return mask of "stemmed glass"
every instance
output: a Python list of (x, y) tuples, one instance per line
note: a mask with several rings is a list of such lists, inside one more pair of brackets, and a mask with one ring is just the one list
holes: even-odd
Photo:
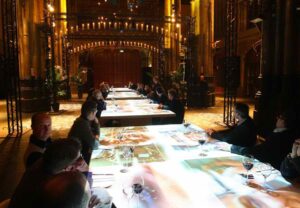
[(253, 168), (254, 164), (254, 160), (252, 156), (250, 155), (246, 156), (244, 156), (242, 161), (243, 165), (243, 167), (247, 170), (246, 179), (246, 184), (250, 183), (249, 182), (249, 171)]
[(267, 178), (272, 174), (273, 168), (270, 164), (266, 163), (261, 163), (257, 166), (258, 172), (260, 172), (264, 179), (264, 181), (263, 186), (265, 187), (267, 182)]
[(187, 128), (191, 125), (187, 120), (183, 120), (183, 124), (185, 128)]
[(136, 197), (136, 203), (137, 201), (136, 207), (138, 208), (140, 207), (141, 195), (145, 188), (144, 180), (143, 176), (139, 175), (138, 176), (134, 176), (132, 180), (130, 180), (130, 183), (128, 180), (124, 181), (123, 186), (123, 192), (126, 197), (127, 197), (128, 201), (128, 205), (129, 205), (130, 205), (130, 201), (135, 195)]
[(204, 135), (201, 135), (198, 141), (198, 142), (200, 145), (200, 152), (199, 156), (204, 156), (202, 157), (207, 156), (203, 151), (203, 145), (206, 143), (207, 139)]
[[(124, 173), (128, 172), (128, 168), (126, 168), (130, 166), (130, 162), (132, 162), (132, 158), (134, 153), (134, 148), (129, 146), (123, 146), (121, 149), (122, 152), (122, 156), (124, 160), (123, 163), (123, 168), (119, 171), (123, 173)], [(122, 159), (121, 157), (120, 159)]]

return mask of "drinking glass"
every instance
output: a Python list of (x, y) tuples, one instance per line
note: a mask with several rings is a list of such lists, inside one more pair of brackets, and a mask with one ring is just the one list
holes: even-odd
[(139, 208), (141, 203), (142, 197), (141, 198), (142, 193), (144, 190), (145, 189), (144, 180), (143, 176), (139, 175), (137, 175), (130, 179), (124, 180), (123, 185), (122, 183), (123, 189), (122, 191), (123, 193), (126, 197), (128, 201), (128, 207), (132, 207), (130, 205), (131, 200), (134, 199), (135, 202), (136, 200), (136, 206), (133, 206)]
[(249, 171), (253, 168), (254, 164), (254, 160), (252, 156), (250, 155), (243, 157), (242, 164), (243, 162), (243, 167), (247, 170), (246, 177), (246, 184), (250, 183), (249, 182)]
[(198, 142), (200, 145), (200, 152), (199, 156), (203, 156), (201, 157), (208, 156), (204, 153), (203, 149), (203, 145), (206, 143), (207, 139), (203, 136), (201, 134), (201, 136), (198, 141)]
[[(272, 166), (268, 163), (260, 163), (257, 167), (257, 172), (258, 172), (263, 176), (264, 180), (263, 187), (264, 187), (268, 188), (266, 187), (267, 185), (267, 178), (271, 175), (273, 170), (274, 170)], [(271, 190), (267, 189), (267, 193), (268, 192)]]
[(123, 163), (123, 168), (119, 171), (123, 173), (124, 173), (128, 172), (128, 168), (131, 164), (134, 151), (133, 147), (127, 146), (123, 146), (121, 149), (121, 156), (120, 160), (123, 160), (122, 165)]
[(138, 176), (134, 177), (134, 179), (132, 184), (133, 196), (136, 196), (137, 200), (136, 200), (137, 202), (136, 207), (138, 208), (140, 207), (141, 199), (141, 195), (144, 190), (145, 186), (144, 184), (144, 180), (143, 176), (139, 175), (141, 176)]
[(185, 128), (187, 128), (191, 125), (187, 120), (183, 120), (183, 124)]

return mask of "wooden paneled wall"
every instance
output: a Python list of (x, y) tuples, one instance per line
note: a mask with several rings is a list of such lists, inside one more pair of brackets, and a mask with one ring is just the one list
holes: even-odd
[(142, 71), (141, 60), (141, 56), (139, 50), (126, 50), (122, 53), (118, 50), (107, 49), (103, 50), (97, 50), (93, 52), (92, 57), (92, 66), (94, 73), (94, 84), (96, 88), (103, 81), (107, 82), (111, 85), (117, 87), (121, 87), (125, 85), (130, 81), (135, 82), (133, 83), (141, 82)]

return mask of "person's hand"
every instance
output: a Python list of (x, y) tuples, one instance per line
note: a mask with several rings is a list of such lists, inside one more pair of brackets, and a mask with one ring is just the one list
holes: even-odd
[(293, 158), (298, 157), (300, 157), (300, 138), (296, 140), (295, 139), (292, 149), (291, 157)]
[(209, 135), (211, 136), (213, 132), (214, 134), (215, 130), (213, 129), (206, 129), (205, 132)]
[(163, 109), (163, 105), (161, 104), (159, 104), (158, 107), (158, 109)]
[(95, 124), (99, 124), (99, 121), (97, 117), (95, 117), (94, 122)]
[(93, 208), (102, 202), (100, 200), (96, 195), (92, 195), (89, 202), (88, 208)]

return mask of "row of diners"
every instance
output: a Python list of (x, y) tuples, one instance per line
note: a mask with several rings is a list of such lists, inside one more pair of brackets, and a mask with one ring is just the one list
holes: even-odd
[(157, 207), (161, 208), (204, 207), (300, 207), (299, 194), (297, 183), (287, 180), (300, 176), (299, 168), (300, 149), (298, 149), (299, 140), (293, 130), (293, 116), (288, 111), (279, 113), (274, 131), (266, 134), (266, 140), (258, 143), (256, 128), (249, 114), (249, 107), (243, 103), (236, 103), (234, 112), (237, 122), (236, 126), (223, 130), (205, 129), (184, 121), (184, 113), (185, 109), (176, 89), (165, 90), (159, 81), (158, 77), (154, 77), (152, 86), (140, 84), (130, 84), (123, 88), (115, 88), (105, 83), (100, 84), (99, 89), (91, 89), (87, 98), (82, 104), (80, 113), (70, 129), (67, 139), (51, 139), (51, 117), (45, 113), (34, 114), (32, 118), (32, 136), (24, 158), (26, 170), (12, 198), (6, 201), (9, 207), (99, 207), (106, 208), (113, 207), (136, 208)]

